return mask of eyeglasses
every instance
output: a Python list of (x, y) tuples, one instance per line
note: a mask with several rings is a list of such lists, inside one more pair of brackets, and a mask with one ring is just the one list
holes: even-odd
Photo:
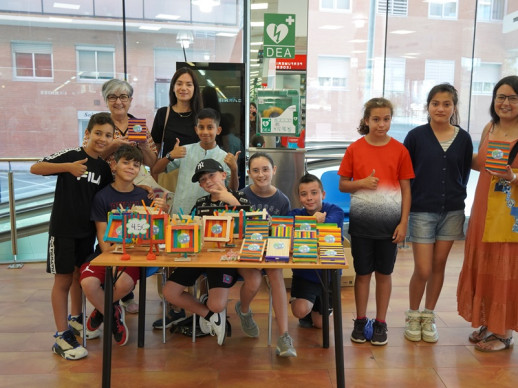
[[(116, 102), (118, 98), (122, 102), (128, 102), (130, 97), (126, 94), (122, 94), (118, 96), (112, 94), (107, 96), (107, 100), (110, 102)], [(517, 97), (518, 99), (518, 96), (516, 96)]]
[(509, 102), (509, 103), (514, 105), (517, 104), (518, 104), (518, 95), (506, 95), (500, 94), (495, 97), (495, 101), (499, 103), (504, 103), (507, 98)]

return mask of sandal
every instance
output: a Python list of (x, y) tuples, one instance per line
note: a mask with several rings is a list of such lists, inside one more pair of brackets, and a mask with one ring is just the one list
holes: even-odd
[(472, 332), (469, 336), (469, 341), (473, 343), (477, 343), (481, 341), (489, 334), (487, 330), (487, 326), (482, 326), (477, 330)]
[[(496, 352), (504, 350), (511, 348), (514, 344), (512, 336), (507, 338), (502, 338), (498, 337), (494, 334), (491, 334), (481, 341), (475, 345), (475, 349), (482, 352)], [(495, 341), (499, 341), (505, 346), (502, 348), (489, 347), (487, 348), (482, 346), (482, 344), (488, 344), (486, 343), (497, 342)]]

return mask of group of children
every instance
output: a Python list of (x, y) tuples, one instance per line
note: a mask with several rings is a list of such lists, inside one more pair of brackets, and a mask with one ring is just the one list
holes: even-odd
[[(150, 200), (147, 191), (132, 184), (144, 159), (137, 147), (123, 146), (115, 153), (116, 167), (113, 181), (108, 165), (99, 157), (112, 139), (114, 126), (107, 112), (92, 115), (86, 132), (88, 140), (84, 147), (60, 152), (45, 158), (32, 166), (31, 173), (46, 175), (58, 175), (55, 200), (49, 230), (49, 253), (47, 271), (56, 275), (51, 298), (57, 330), (53, 351), (66, 359), (80, 359), (88, 354), (75, 338), (82, 328), (80, 285), (94, 309), (87, 321), (87, 338), (94, 338), (100, 335), (99, 327), (103, 321), (104, 301), (103, 288), (104, 268), (90, 265), (89, 261), (97, 255), (114, 248), (103, 240), (108, 212), (120, 205), (124, 207)], [(391, 290), (391, 277), (397, 253), (397, 244), (405, 239), (411, 203), (410, 180), (415, 177), (408, 149), (387, 134), (393, 114), (392, 104), (382, 97), (367, 101), (359, 132), (364, 136), (348, 147), (339, 169), (341, 191), (352, 193), (349, 231), (356, 275), (355, 287), (356, 317), (350, 340), (360, 343), (370, 340), (373, 345), (387, 344), (387, 325), (385, 321)], [(298, 182), (298, 193), (302, 208), (292, 210), (289, 199), (271, 183), (277, 168), (268, 153), (258, 152), (250, 157), (248, 168), (250, 185), (241, 191), (237, 190), (237, 156), (221, 151), (215, 141), (220, 130), (218, 113), (210, 108), (198, 111), (196, 133), (201, 141), (184, 147), (177, 141), (172, 151), (154, 165), (153, 172), (179, 168), (178, 188), (173, 203), (173, 211), (188, 211), (201, 206), (251, 205), (258, 209), (266, 209), (270, 215), (295, 215), (314, 216), (319, 223), (335, 223), (342, 229), (344, 217), (342, 209), (325, 201), (325, 192), (321, 182), (315, 175), (305, 174)], [(170, 275), (163, 291), (168, 303), (199, 315), (201, 332), (217, 336), (218, 345), (223, 345), (227, 332), (226, 309), (229, 291), (240, 275), (244, 280), (235, 308), (245, 335), (259, 337), (259, 328), (253, 317), (250, 305), (261, 284), (262, 276), (260, 269), (204, 268), (177, 268)], [(292, 312), (302, 327), (322, 327), (322, 314), (332, 313), (322, 309), (322, 299), (330, 296), (322, 294), (321, 272), (312, 270), (294, 270), (290, 302)], [(293, 357), (297, 355), (292, 339), (288, 333), (288, 303), (281, 269), (267, 269), (273, 296), (273, 305), (280, 334), (275, 352), (282, 357)], [(128, 332), (124, 320), (124, 310), (117, 301), (133, 289), (139, 276), (139, 269), (124, 268), (114, 287), (114, 319), (113, 334), (116, 342), (122, 346), (127, 342)], [(372, 323), (372, 334), (366, 332), (369, 321), (366, 315), (372, 272), (376, 280), (376, 316)], [(208, 293), (199, 300), (185, 290), (204, 272), (208, 279)], [(167, 210), (165, 200), (155, 199), (160, 206)], [(68, 297), (70, 293), (71, 311), (68, 315)], [(96, 236), (99, 244), (93, 251)]]

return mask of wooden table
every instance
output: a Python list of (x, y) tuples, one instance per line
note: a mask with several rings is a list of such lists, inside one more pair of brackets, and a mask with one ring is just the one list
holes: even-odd
[[(235, 268), (278, 268), (301, 269), (319, 269), (324, 271), (322, 277), (325, 296), (328, 289), (328, 271), (331, 271), (333, 317), (334, 321), (335, 355), (337, 387), (345, 387), (345, 379), (340, 284), (340, 269), (346, 269), (349, 265), (335, 264), (294, 263), (291, 258), (289, 263), (273, 262), (220, 261), (221, 256), (226, 252), (215, 252), (205, 248), (199, 253), (192, 256), (190, 261), (176, 261), (180, 254), (161, 254), (154, 260), (146, 260), (147, 248), (136, 248), (128, 251), (131, 256), (130, 260), (122, 261), (120, 254), (108, 253), (103, 253), (92, 261), (92, 265), (106, 266), (104, 323), (102, 388), (110, 388), (111, 380), (111, 370), (113, 310), (113, 267), (141, 267), (139, 293), (138, 347), (144, 347), (145, 310), (146, 290), (146, 267), (185, 267), (222, 268), (226, 267)], [(329, 348), (329, 315), (323, 314), (323, 348)], [(328, 298), (322, 298), (323, 312), (328, 310)], [(345, 248), (346, 260), (350, 262), (351, 256), (350, 249)]]

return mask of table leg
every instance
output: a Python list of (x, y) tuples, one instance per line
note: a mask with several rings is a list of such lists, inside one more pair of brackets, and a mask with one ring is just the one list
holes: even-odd
[(329, 311), (329, 297), (328, 299), (329, 291), (329, 271), (325, 269), (322, 272), (322, 296), (321, 301), (323, 314), (322, 317), (322, 326), (323, 344), (323, 348), (329, 348), (329, 316), (327, 312)]
[(333, 309), (334, 325), (335, 349), (335, 357), (337, 385), (338, 388), (345, 388), (345, 373), (344, 360), (343, 337), (342, 319), (341, 298), (340, 280), (341, 276), (340, 270), (335, 269), (331, 270), (332, 278)]
[(102, 382), (102, 388), (109, 388), (111, 384), (111, 367), (112, 345), (113, 308), (113, 267), (107, 265), (106, 269), (105, 280), (105, 294), (104, 319), (103, 348), (103, 359)]
[(146, 288), (147, 284), (146, 283), (147, 278), (146, 277), (146, 267), (140, 267), (140, 276), (139, 283), (140, 281), (139, 290), (139, 306), (138, 329), (138, 347), (144, 347), (145, 320)]

